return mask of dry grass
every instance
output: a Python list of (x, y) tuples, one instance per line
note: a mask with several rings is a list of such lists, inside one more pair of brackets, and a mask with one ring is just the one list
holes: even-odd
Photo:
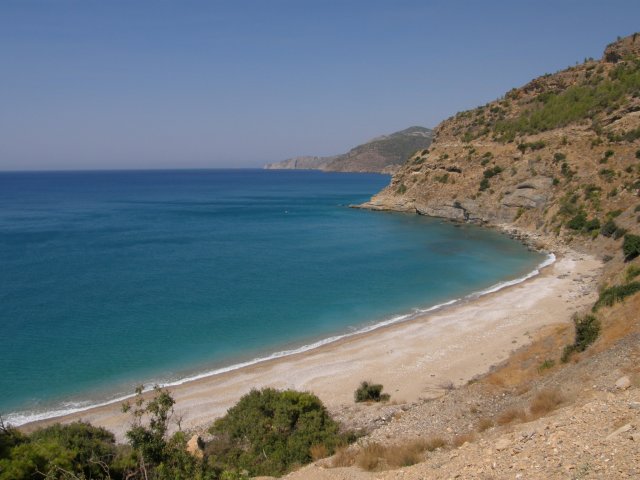
[(621, 427), (633, 420), (633, 416), (626, 415), (622, 417), (617, 419), (613, 424), (612, 429), (616, 430)]
[(551, 325), (540, 330), (531, 344), (520, 348), (505, 362), (481, 381), (491, 386), (499, 388), (513, 388), (520, 389), (520, 394), (525, 393), (528, 384), (539, 376), (538, 368), (544, 360), (558, 355), (564, 345), (573, 341), (573, 331), (567, 324)]
[[(429, 451), (433, 451), (446, 445), (445, 440), (440, 437), (432, 437), (428, 439), (416, 440), (397, 445), (392, 445), (384, 446), (378, 443), (371, 443), (360, 449), (355, 456), (355, 464), (361, 468), (368, 471), (399, 468), (416, 464), (424, 460), (424, 452)], [(349, 460), (345, 458), (344, 452), (339, 460), (334, 459), (333, 466), (346, 466)]]
[(469, 432), (469, 433), (457, 435), (454, 438), (452, 442), (453, 444), (456, 448), (460, 447), (466, 443), (470, 443), (474, 441), (476, 437), (475, 433), (471, 432)]
[(510, 408), (505, 410), (496, 418), (496, 422), (500, 425), (506, 425), (515, 421), (515, 420), (524, 421), (527, 417), (526, 413), (524, 409), (518, 408)]
[(385, 450), (382, 445), (375, 443), (371, 443), (362, 448), (358, 453), (355, 459), (356, 464), (361, 468), (368, 471), (375, 470), (378, 466)]
[(348, 467), (354, 465), (357, 452), (353, 448), (349, 448), (349, 446), (343, 446), (338, 449), (334, 455), (331, 461), (331, 466), (335, 468), (340, 467)]
[(536, 417), (540, 417), (558, 408), (565, 400), (561, 393), (555, 389), (547, 389), (539, 392), (532, 401), (529, 408), (532, 414)]
[(423, 442), (424, 450), (430, 452), (440, 448), (444, 448), (447, 444), (446, 440), (443, 438), (438, 436), (434, 436), (422, 441)]
[(594, 354), (606, 350), (622, 338), (632, 333), (640, 332), (640, 318), (637, 314), (640, 309), (640, 294), (635, 295), (627, 298), (623, 303), (619, 303), (609, 308), (604, 308), (598, 311), (601, 324), (601, 330), (597, 341), (584, 353), (589, 354)]
[(315, 444), (317, 445), (312, 445), (310, 448), (310, 454), (313, 461), (316, 461), (323, 458), (327, 457), (329, 453), (325, 445), (323, 444)]
[(488, 418), (484, 417), (486, 418), (481, 418), (478, 422), (477, 427), (476, 427), (478, 432), (483, 432), (490, 428), (494, 426), (494, 423), (492, 419)]

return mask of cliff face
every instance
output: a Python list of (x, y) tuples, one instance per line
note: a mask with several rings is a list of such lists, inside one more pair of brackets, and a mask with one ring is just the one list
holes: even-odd
[(435, 136), (429, 149), (410, 158), (392, 178), (390, 185), (363, 206), (370, 208), (409, 211), (454, 220), (493, 224), (507, 224), (548, 234), (555, 234), (567, 240), (586, 243), (614, 236), (608, 231), (599, 237), (600, 227), (610, 220), (622, 231), (637, 231), (640, 205), (640, 36), (635, 34), (608, 46), (601, 60), (592, 60), (556, 73), (537, 78), (522, 87), (511, 90), (502, 98), (473, 110), (459, 113), (441, 123), (435, 130)]
[(420, 127), (411, 127), (389, 135), (379, 137), (356, 147), (344, 154), (330, 157), (297, 157), (266, 165), (265, 169), (317, 169), (325, 171), (393, 173), (412, 155), (418, 151), (426, 148), (430, 145), (433, 134), (431, 129)]

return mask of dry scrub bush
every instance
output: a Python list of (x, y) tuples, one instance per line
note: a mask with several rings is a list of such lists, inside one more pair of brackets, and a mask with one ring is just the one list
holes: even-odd
[(544, 415), (549, 412), (554, 410), (565, 400), (559, 391), (555, 389), (541, 390), (532, 401), (530, 405), (530, 410), (533, 415), (539, 417)]
[(440, 437), (432, 437), (425, 440), (415, 440), (402, 444), (385, 446), (375, 443), (368, 444), (358, 452), (355, 459), (355, 463), (363, 469), (369, 471), (378, 470), (386, 468), (398, 468), (413, 465), (424, 460), (424, 451), (432, 451), (444, 447), (447, 443)]
[(349, 448), (349, 446), (343, 446), (338, 449), (333, 457), (331, 462), (331, 466), (335, 468), (340, 467), (347, 467), (352, 466), (355, 462), (356, 454), (356, 450), (353, 448)]
[(371, 443), (362, 448), (358, 453), (355, 460), (357, 465), (361, 468), (368, 471), (372, 471), (378, 467), (380, 460), (384, 452), (384, 448), (382, 445), (375, 443)]
[(488, 429), (494, 426), (494, 421), (489, 418), (484, 417), (486, 418), (483, 418), (478, 421), (477, 428), (478, 432), (483, 432)]
[(329, 452), (325, 445), (323, 444), (315, 444), (317, 445), (312, 445), (310, 448), (310, 454), (313, 461), (316, 461), (320, 459), (324, 458), (328, 456)]
[(497, 418), (496, 421), (499, 425), (505, 425), (511, 423), (516, 420), (522, 421), (526, 420), (526, 413), (523, 409), (515, 408), (509, 408), (501, 413)]
[(460, 447), (466, 443), (470, 443), (474, 441), (476, 437), (474, 433), (472, 432), (468, 432), (470, 433), (456, 435), (453, 440), (453, 444), (456, 448)]
[(424, 450), (430, 452), (440, 448), (444, 448), (447, 444), (444, 438), (438, 436), (434, 436), (427, 439), (423, 440), (424, 446)]

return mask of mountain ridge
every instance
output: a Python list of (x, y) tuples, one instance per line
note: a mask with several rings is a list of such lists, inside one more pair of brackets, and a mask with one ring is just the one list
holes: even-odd
[(347, 152), (339, 155), (323, 157), (317, 156), (303, 156), (295, 157), (278, 162), (266, 164), (264, 169), (316, 169), (325, 171), (393, 173), (412, 155), (418, 151), (427, 148), (430, 144), (433, 133), (430, 129), (418, 126), (413, 126), (406, 129), (386, 135), (377, 136), (370, 140), (351, 149)]

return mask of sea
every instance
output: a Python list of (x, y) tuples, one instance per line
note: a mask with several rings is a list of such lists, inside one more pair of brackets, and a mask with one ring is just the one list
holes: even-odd
[(80, 410), (132, 394), (136, 386), (170, 385), (313, 348), (332, 341), (395, 322), (410, 321), (415, 315), (489, 292), (531, 276), (550, 258), (492, 230), (411, 214), (380, 212), (349, 208), (367, 200), (390, 182), (388, 175), (243, 169), (239, 170), (94, 171), (86, 172), (0, 172), (0, 416), (14, 425)]

